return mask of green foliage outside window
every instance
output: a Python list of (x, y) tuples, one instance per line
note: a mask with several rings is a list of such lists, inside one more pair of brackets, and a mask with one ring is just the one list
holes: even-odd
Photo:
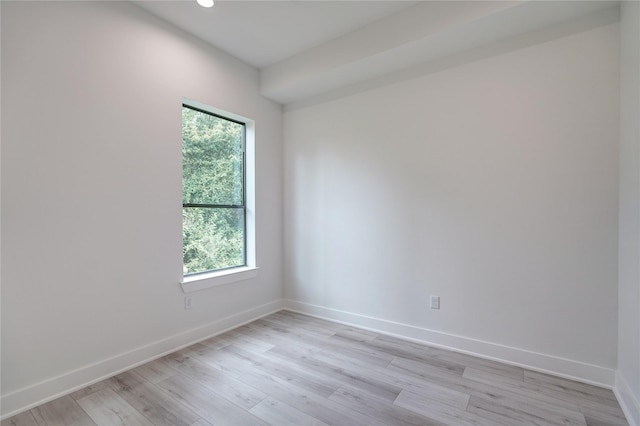
[(188, 107), (183, 105), (182, 117), (183, 161), (183, 271), (184, 275), (245, 265), (244, 158), (244, 125), (239, 123)]

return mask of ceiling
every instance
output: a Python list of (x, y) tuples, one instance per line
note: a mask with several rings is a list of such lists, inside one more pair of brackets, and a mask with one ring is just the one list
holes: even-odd
[(257, 68), (265, 67), (355, 30), (372, 22), (396, 13), (416, 3), (407, 1), (271, 1), (217, 0), (213, 8), (203, 8), (193, 0), (161, 1), (137, 0), (133, 2), (146, 10), (228, 53)]
[(266, 0), (256, 1), (234, 0), (217, 0), (214, 8), (202, 8), (193, 0), (132, 0), (140, 7), (258, 69), (261, 94), (288, 107), (342, 91), (379, 83), (394, 76), (408, 76), (427, 72), (496, 54), (614, 22), (619, 21), (619, 2), (615, 0), (594, 1), (590, 0), (548, 1), (506, 0), (433, 1), (369, 0)]

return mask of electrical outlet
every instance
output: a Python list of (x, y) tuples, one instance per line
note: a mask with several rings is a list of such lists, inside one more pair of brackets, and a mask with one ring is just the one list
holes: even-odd
[(184, 302), (184, 306), (185, 310), (189, 310), (192, 309), (192, 297), (190, 296), (185, 296)]
[(430, 308), (433, 309), (440, 309), (440, 298), (439, 296), (431, 295), (430, 298)]

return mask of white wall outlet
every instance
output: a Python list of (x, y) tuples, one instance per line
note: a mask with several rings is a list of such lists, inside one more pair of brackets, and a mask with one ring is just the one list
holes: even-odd
[(192, 309), (192, 296), (185, 296), (184, 302), (184, 306), (185, 310), (188, 310)]
[(431, 295), (430, 298), (430, 308), (433, 309), (440, 309), (440, 298), (439, 296)]

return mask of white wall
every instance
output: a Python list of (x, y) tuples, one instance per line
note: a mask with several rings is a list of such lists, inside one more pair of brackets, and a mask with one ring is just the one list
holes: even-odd
[(636, 424), (640, 425), (640, 120), (640, 2), (623, 2), (621, 10), (621, 118), (620, 143), (620, 194), (619, 259), (619, 307), (618, 330), (618, 374), (616, 378), (616, 385), (621, 401), (626, 409), (628, 417), (633, 418)]
[[(619, 108), (619, 26), (614, 24), (425, 76), (332, 101), (285, 112), (285, 293), (290, 307), (440, 343), (600, 383), (613, 384), (617, 338), (618, 116)], [(442, 310), (428, 310), (429, 294), (440, 295)]]
[[(185, 34), (127, 2), (2, 2), (2, 371), (3, 415), (148, 357), (279, 307), (282, 294), (282, 107), (259, 96), (257, 70)], [(193, 294), (193, 309), (186, 312), (179, 284), (181, 277), (181, 97), (190, 98), (256, 120), (257, 213), (257, 253), (260, 269), (258, 278)]]

